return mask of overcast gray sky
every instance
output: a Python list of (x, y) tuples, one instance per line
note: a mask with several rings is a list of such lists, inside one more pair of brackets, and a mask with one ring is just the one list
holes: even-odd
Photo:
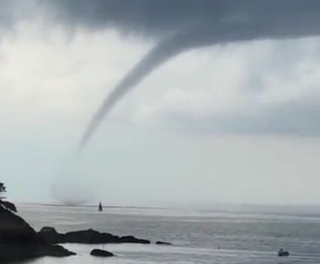
[[(320, 80), (320, 38), (314, 37), (298, 40), (273, 41), (268, 40), (209, 47), (184, 53), (165, 64), (139, 84), (136, 89), (117, 104), (80, 157), (76, 153), (76, 146), (88, 122), (103, 100), (118, 82), (153, 46), (168, 28), (149, 23), (156, 34), (144, 37), (136, 32), (128, 36), (119, 28), (116, 19), (106, 26), (102, 23), (83, 23), (74, 30), (74, 26), (84, 20), (79, 15), (78, 20), (64, 20), (55, 28), (45, 18), (44, 11), (33, 6), (34, 1), (24, 1), (24, 6), (14, 6), (18, 1), (0, 0), (3, 8), (0, 12), (0, 124), (0, 166), (1, 180), (7, 184), (10, 199), (21, 201), (52, 201), (59, 196), (64, 198), (101, 200), (107, 204), (146, 205), (159, 204), (215, 202), (286, 203), (320, 203), (318, 187), (320, 183), (318, 160), (320, 156), (319, 88)], [(146, 24), (136, 24), (138, 30)], [(187, 22), (182, 19), (176, 26)], [(118, 7), (120, 15), (125, 12)], [(74, 1), (64, 1), (71, 5)], [(199, 7), (199, 14), (204, 11)]]

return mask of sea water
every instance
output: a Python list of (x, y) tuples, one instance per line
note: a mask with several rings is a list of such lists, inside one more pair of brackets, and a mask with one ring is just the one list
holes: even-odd
[[(320, 263), (320, 215), (311, 215), (287, 213), (236, 212), (219, 210), (206, 211), (192, 210), (131, 208), (105, 208), (103, 212), (98, 212), (96, 207), (72, 207), (19, 205), (19, 210), (21, 215), (37, 230), (44, 226), (53, 226), (60, 232), (65, 232), (92, 228), (102, 232), (107, 232), (117, 235), (133, 235), (137, 237), (149, 239), (154, 242), (158, 240), (172, 242), (172, 246), (122, 244), (118, 245), (88, 245), (68, 244), (63, 246), (77, 253), (77, 256), (60, 259), (46, 257), (26, 263), (31, 264), (86, 264), (117, 263), (121, 264), (156, 263), (170, 263), (174, 264), (191, 263), (247, 264), (288, 263), (302, 264), (313, 263)], [(106, 259), (96, 258), (88, 255), (93, 248), (105, 249), (114, 253), (116, 257)], [(290, 251), (291, 256), (283, 258), (279, 258), (276, 253), (281, 247)]]

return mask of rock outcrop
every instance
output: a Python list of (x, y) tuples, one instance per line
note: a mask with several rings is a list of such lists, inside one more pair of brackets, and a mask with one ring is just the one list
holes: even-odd
[(48, 256), (53, 257), (66, 257), (71, 256), (76, 254), (69, 251), (61, 246), (57, 245), (36, 244), (14, 243), (0, 243), (0, 263), (4, 263), (14, 261), (21, 261), (31, 259)]
[(24, 220), (16, 214), (0, 206), (0, 243), (3, 242), (7, 243), (19, 241), (23, 243), (23, 242), (27, 243), (28, 242), (32, 243), (36, 241), (37, 239), (35, 230)]
[(37, 234), (38, 238), (41, 239), (41, 240), (51, 244), (58, 244), (63, 243), (63, 241), (64, 235), (57, 232), (55, 228), (51, 227), (43, 227)]
[[(70, 243), (89, 244), (118, 244), (122, 243), (141, 244), (152, 244), (149, 240), (137, 238), (133, 236), (118, 236), (107, 233), (101, 233), (92, 229), (70, 232), (63, 234), (58, 233), (53, 227), (43, 227), (38, 233), (23, 219), (15, 213), (5, 208), (0, 205), (0, 263), (4, 263), (12, 261), (18, 261), (47, 256), (58, 257), (63, 257), (75, 255), (75, 253), (69, 251), (58, 244)], [(91, 255), (107, 257), (113, 256), (112, 252), (103, 251), (96, 249), (91, 252)], [(170, 245), (170, 243), (158, 241), (156, 244), (161, 245)]]
[(11, 262), (9, 261), (25, 260), (40, 257), (46, 256), (63, 257), (68, 256), (75, 255), (75, 253), (69, 251), (61, 246), (51, 244), (40, 238), (33, 228), (24, 220), (16, 214), (0, 206), (0, 263)]
[(46, 241), (47, 243), (56, 244), (70, 243), (89, 244), (118, 244), (122, 243), (145, 244), (152, 244), (149, 240), (137, 238), (133, 236), (116, 236), (109, 233), (101, 233), (92, 229), (70, 232), (63, 234), (58, 233), (54, 228), (50, 227), (44, 227), (39, 231), (38, 235), (39, 239)]
[(172, 244), (168, 242), (158, 241), (157, 240), (156, 245), (172, 245)]
[(102, 257), (110, 257), (114, 256), (114, 254), (110, 252), (104, 250), (98, 249), (93, 249), (90, 254), (91, 256)]

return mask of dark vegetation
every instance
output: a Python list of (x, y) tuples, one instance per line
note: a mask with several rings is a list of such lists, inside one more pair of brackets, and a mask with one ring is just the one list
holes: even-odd
[(17, 212), (17, 208), (16, 207), (14, 204), (4, 200), (7, 198), (4, 196), (3, 196), (6, 192), (6, 185), (5, 187), (4, 183), (0, 182), (0, 206), (2, 206), (4, 208), (13, 212)]

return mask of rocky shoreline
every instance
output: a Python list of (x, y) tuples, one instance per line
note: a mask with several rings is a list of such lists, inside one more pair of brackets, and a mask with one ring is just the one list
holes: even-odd
[[(13, 212), (0, 206), (0, 263), (8, 263), (14, 261), (18, 261), (31, 259), (48, 256), (53, 257), (66, 257), (76, 255), (76, 253), (69, 251), (59, 244), (73, 243), (84, 244), (119, 244), (123, 243), (140, 244), (152, 244), (150, 240), (138, 238), (131, 236), (118, 236), (107, 233), (101, 233), (92, 229), (70, 232), (63, 234), (59, 233), (52, 227), (43, 227), (38, 233), (22, 218)], [(153, 244), (162, 245), (172, 245), (167, 242), (157, 241)], [(106, 256), (113, 256), (113, 254), (109, 252)], [(97, 253), (103, 255), (102, 251)]]
[(54, 244), (76, 243), (81, 244), (118, 244), (123, 243), (146, 244), (151, 244), (151, 241), (149, 240), (137, 238), (133, 236), (119, 236), (113, 235), (109, 233), (101, 233), (92, 229), (77, 231), (70, 232), (63, 234), (58, 233), (54, 228), (50, 227), (43, 227), (37, 234), (39, 238), (47, 243)]

